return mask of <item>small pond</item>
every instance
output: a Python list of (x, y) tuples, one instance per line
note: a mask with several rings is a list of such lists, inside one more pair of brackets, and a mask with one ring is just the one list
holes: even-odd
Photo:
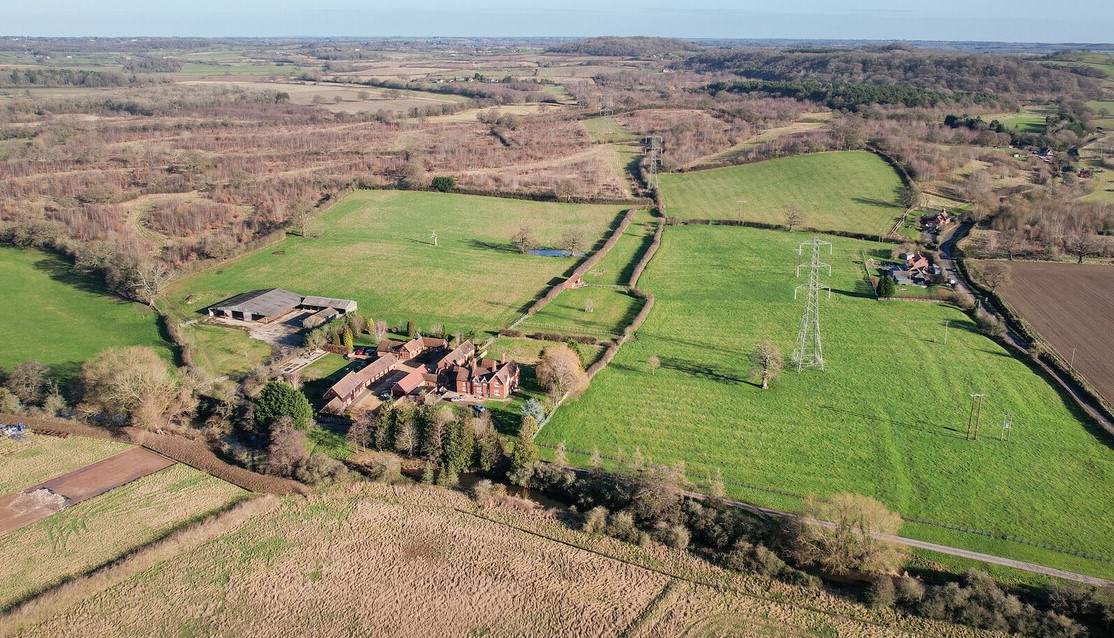
[(529, 255), (558, 257), (569, 257), (573, 256), (578, 257), (584, 257), (585, 253), (577, 251), (573, 252), (565, 250), (555, 249), (535, 249), (528, 252)]

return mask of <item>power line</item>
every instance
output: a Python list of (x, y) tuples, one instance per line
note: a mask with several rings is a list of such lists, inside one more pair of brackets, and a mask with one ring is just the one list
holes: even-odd
[[(821, 338), (819, 308), (819, 290), (827, 289), (829, 300), (831, 296), (831, 288), (820, 284), (820, 269), (827, 266), (831, 277), (831, 265), (820, 261), (820, 248), (826, 245), (832, 255), (832, 244), (817, 238), (799, 245), (798, 255), (803, 255), (804, 246), (810, 247), (810, 260), (808, 266), (808, 283), (794, 288), (794, 300), (800, 288), (807, 288), (806, 304), (791, 361), (796, 364), (799, 372), (806, 367), (817, 367), (824, 370), (824, 362)], [(796, 274), (799, 279), (801, 266), (798, 264)]]

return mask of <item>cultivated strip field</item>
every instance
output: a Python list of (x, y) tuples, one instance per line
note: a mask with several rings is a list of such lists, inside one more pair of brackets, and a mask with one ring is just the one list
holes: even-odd
[(154, 540), (174, 528), (243, 497), (242, 490), (187, 466), (175, 465), (52, 515), (45, 519), (0, 536), (0, 563), (6, 567), (0, 574), (0, 611), (16, 602), (55, 583), (111, 561), (125, 552)]
[(1088, 265), (1015, 261), (1008, 264), (1011, 279), (997, 290), (1007, 303), (1070, 363), (1074, 351), (1074, 369), (1083, 375), (1109, 401), (1114, 402), (1114, 340), (1111, 335), (1114, 315), (1114, 267), (1106, 265)]
[(233, 532), (146, 569), (25, 630), (25, 636), (149, 635), (286, 636), (374, 635), (379, 636), (794, 636), (974, 636), (975, 631), (874, 610), (817, 591), (797, 589), (779, 582), (727, 573), (694, 556), (655, 545), (643, 548), (570, 530), (551, 513), (512, 508), (479, 511), (460, 493), (434, 489), (363, 484), (342, 486), (304, 500), (287, 500), (279, 510), (252, 518)]
[(65, 507), (71, 506), (97, 496), (149, 474), (162, 470), (174, 464), (171, 460), (142, 448), (132, 448), (93, 464), (55, 478), (15, 494), (0, 497), (0, 534), (23, 526), (46, 517)]
[[(0, 436), (0, 494), (13, 493), (92, 464), (131, 448), (128, 444), (105, 440), (81, 437), (60, 438), (29, 433), (27, 442), (18, 442)], [(2, 422), (16, 422), (16, 418), (4, 418)]]
[(106, 291), (102, 283), (74, 274), (69, 264), (58, 257), (35, 250), (0, 246), (0, 292), (5, 300), (0, 312), (0, 366), (10, 369), (15, 363), (33, 359), (48, 365), (64, 377), (76, 375), (81, 362), (107, 347), (145, 345), (157, 347), (169, 357), (169, 352), (158, 331), (155, 312), (145, 306), (120, 300)]
[[(812, 235), (732, 227), (687, 226), (666, 228), (662, 245), (639, 285), (658, 299), (647, 321), (579, 400), (567, 401), (540, 433), (538, 442), (612, 455), (636, 449), (658, 461), (684, 460), (692, 473), (706, 475), (721, 467), (730, 494), (760, 504), (793, 509), (796, 498), (753, 489), (748, 484), (798, 494), (851, 491), (878, 497), (903, 515), (1018, 537), (1114, 557), (1114, 521), (1109, 514), (1109, 486), (1114, 478), (1114, 453), (1096, 430), (1081, 422), (1052, 387), (996, 343), (978, 333), (973, 323), (956, 308), (933, 303), (876, 302), (863, 279), (862, 254), (873, 257), (874, 243), (832, 237), (835, 254), (823, 258), (833, 266), (831, 299), (820, 299), (827, 371), (787, 371), (766, 391), (759, 390), (747, 358), (757, 342), (768, 338), (790, 358), (804, 302), (792, 299), (797, 245)], [(1106, 563), (936, 528), (912, 526), (906, 530), (919, 538), (1108, 577), (1114, 569)], [(987, 393), (979, 441), (965, 441), (970, 393)], [(1007, 411), (1014, 417), (1011, 441), (997, 440)], [(662, 368), (652, 375), (645, 362), (652, 355), (660, 358)], [(949, 323), (948, 344), (943, 343), (945, 320)]]
[(784, 224), (786, 204), (796, 204), (805, 215), (803, 225), (824, 230), (853, 231), (874, 234), (888, 231), (902, 211), (896, 202), (896, 191), (902, 183), (891, 167), (876, 155), (863, 151), (818, 153), (772, 160), (739, 166), (686, 173), (662, 174), (659, 179), (668, 215), (684, 219), (738, 219), (774, 224)]

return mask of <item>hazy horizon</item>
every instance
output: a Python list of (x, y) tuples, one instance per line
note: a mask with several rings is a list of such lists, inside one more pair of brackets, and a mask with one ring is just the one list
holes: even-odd
[(697, 39), (888, 40), (1109, 44), (1114, 29), (1114, 13), (1104, 1), (1082, 0), (1050, 17), (1046, 2), (1019, 0), (1009, 3), (944, 0), (931, 4), (901, 0), (889, 1), (849, 0), (836, 6), (820, 0), (785, 0), (774, 11), (765, 4), (719, 0), (696, 0), (683, 8), (657, 0), (618, 0), (605, 4), (583, 0), (568, 0), (558, 6), (533, 0), (511, 4), (494, 0), (414, 0), (405, 4), (343, 0), (228, 1), (206, 0), (168, 0), (156, 5), (134, 0), (100, 0), (75, 7), (65, 0), (42, 0), (34, 4), (0, 8), (3, 36), (52, 37), (549, 37), (575, 38), (608, 35), (641, 35)]

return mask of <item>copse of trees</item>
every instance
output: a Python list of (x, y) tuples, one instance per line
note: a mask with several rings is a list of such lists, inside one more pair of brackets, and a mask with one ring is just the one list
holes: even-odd
[(890, 85), (916, 88), (947, 87), (949, 91), (1056, 99), (1065, 96), (1079, 96), (1096, 100), (1101, 94), (1101, 83), (1096, 79), (1083, 76), (1018, 57), (996, 55), (915, 50), (899, 46), (853, 49), (819, 50), (768, 50), (750, 49), (708, 50), (686, 58), (684, 67), (702, 72), (730, 72), (745, 78), (776, 82), (805, 81), (831, 85), (850, 84)]
[(830, 108), (855, 112), (872, 105), (890, 105), (911, 108), (931, 108), (954, 103), (965, 103), (985, 105), (1002, 104), (1007, 101), (994, 94), (985, 92), (947, 92), (931, 89), (898, 85), (825, 83), (820, 81), (800, 80), (749, 80), (732, 82), (715, 82), (705, 86), (704, 90), (713, 95), (723, 91), (730, 93), (783, 97), (822, 104)]
[(629, 37), (604, 36), (574, 40), (549, 47), (546, 52), (599, 56), (638, 57), (658, 57), (672, 53), (698, 51), (701, 47), (689, 41), (670, 38), (638, 36)]

